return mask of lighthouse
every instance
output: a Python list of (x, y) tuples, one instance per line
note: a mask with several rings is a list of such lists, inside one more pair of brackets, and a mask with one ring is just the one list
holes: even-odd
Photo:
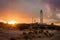
[(43, 12), (44, 11), (40, 10), (40, 24), (43, 24)]

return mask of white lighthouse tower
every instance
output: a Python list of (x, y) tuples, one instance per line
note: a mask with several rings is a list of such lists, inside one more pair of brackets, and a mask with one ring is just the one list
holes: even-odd
[(44, 11), (40, 10), (40, 24), (43, 24), (43, 12)]

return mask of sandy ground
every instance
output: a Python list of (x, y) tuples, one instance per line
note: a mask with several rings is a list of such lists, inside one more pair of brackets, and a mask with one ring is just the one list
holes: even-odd
[(52, 36), (51, 40), (60, 40), (60, 31), (57, 31), (53, 37)]
[[(22, 34), (22, 31), (14, 30), (16, 31), (12, 30), (8, 30), (10, 31), (5, 31), (4, 33), (0, 33), (0, 40), (10, 40), (10, 38), (13, 38), (17, 40), (26, 40), (24, 38), (20, 38), (20, 37), (24, 36), (19, 34)], [(38, 38), (34, 38), (30, 40), (60, 40), (60, 31), (58, 32), (52, 31), (56, 33), (54, 33), (55, 35), (51, 38), (46, 37)], [(50, 30), (50, 32), (51, 32), (51, 31)], [(36, 34), (36, 36), (37, 36), (37, 35)]]

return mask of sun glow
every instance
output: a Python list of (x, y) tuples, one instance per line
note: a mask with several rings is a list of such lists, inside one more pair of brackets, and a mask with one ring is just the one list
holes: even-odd
[(9, 21), (8, 24), (16, 24), (18, 22), (14, 21)]

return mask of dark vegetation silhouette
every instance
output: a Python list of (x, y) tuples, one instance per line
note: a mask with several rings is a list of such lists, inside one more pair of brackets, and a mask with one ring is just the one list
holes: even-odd
[(32, 25), (32, 29), (38, 30), (39, 29), (44, 29), (55, 30), (60, 30), (60, 26), (54, 25), (52, 22), (51, 25), (46, 24), (40, 25), (41, 24), (37, 24), (33, 23), (35, 24), (24, 24), (17, 26), (19, 30), (29, 29)]
[(21, 25), (17, 25), (18, 29), (20, 30), (29, 29), (30, 24), (19, 24)]
[(16, 40), (14, 38), (10, 38), (10, 40)]
[[(54, 25), (54, 23), (49, 24), (51, 25), (45, 24), (41, 25), (38, 23), (32, 23), (34, 24), (30, 23), (32, 24), (16, 24), (16, 27), (20, 30), (30, 29), (31, 26), (32, 28), (32, 29), (36, 30), (40, 29), (44, 29), (55, 30), (60, 30), (60, 26), (56, 25)], [(2, 22), (0, 22), (0, 28), (4, 28), (6, 25), (11, 26), (9, 24), (5, 24)]]

